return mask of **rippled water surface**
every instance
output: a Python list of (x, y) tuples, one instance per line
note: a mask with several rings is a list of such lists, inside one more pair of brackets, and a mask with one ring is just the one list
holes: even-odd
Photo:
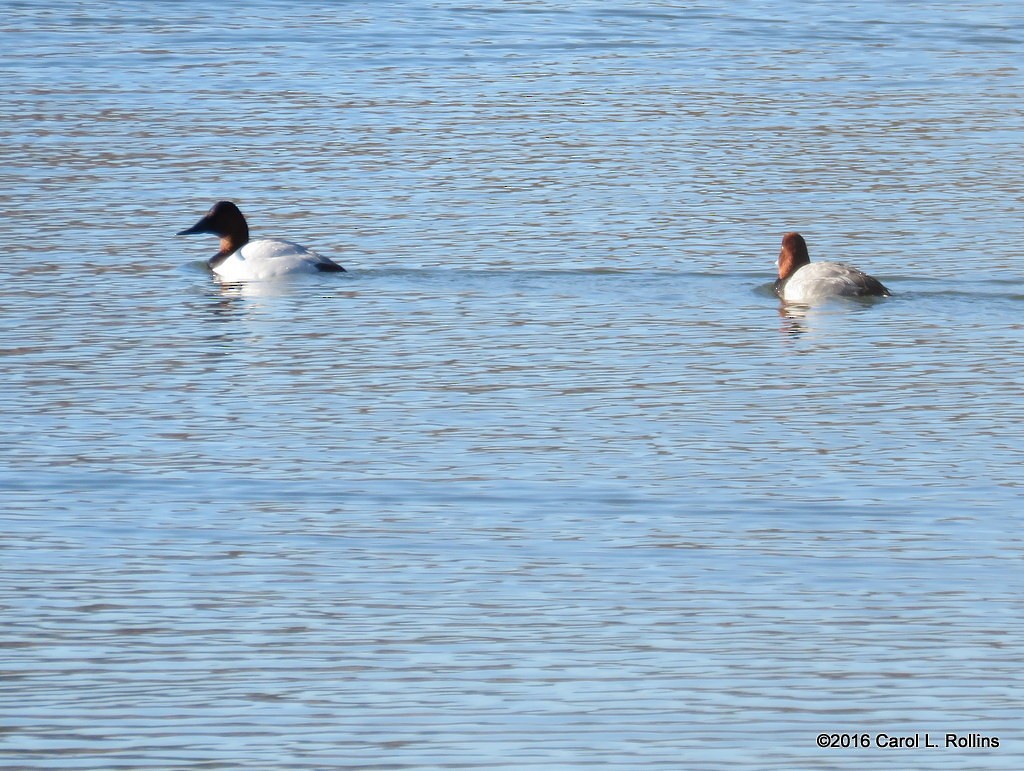
[[(254, 3), (220, 7), (187, 0), (171, 3), (8, 3), (0, 25), (0, 221), (8, 246), (0, 267), (0, 510), (0, 762), (10, 768), (764, 769), (1021, 768), (1024, 763), (1022, 544), (1024, 310), (1021, 75), (1024, 15), (1018, 3), (595, 3)], [(290, 237), (342, 262), (349, 272), (263, 286), (219, 286), (204, 267), (216, 239), (173, 236), (220, 198), (239, 202), (255, 234)], [(808, 237), (813, 258), (849, 260), (892, 288), (891, 299), (783, 309), (770, 291), (780, 235), (793, 229)], [(870, 734), (872, 748), (819, 749), (820, 732)], [(925, 734), (940, 748), (879, 749), (875, 736)], [(944, 734), (998, 738), (999, 747), (945, 747)]]

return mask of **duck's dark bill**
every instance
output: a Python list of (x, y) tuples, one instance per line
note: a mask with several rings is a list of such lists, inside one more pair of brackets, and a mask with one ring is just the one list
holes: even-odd
[(210, 226), (207, 217), (204, 217), (194, 225), (187, 229), (180, 231), (175, 235), (185, 235), (201, 233), (214, 233)]

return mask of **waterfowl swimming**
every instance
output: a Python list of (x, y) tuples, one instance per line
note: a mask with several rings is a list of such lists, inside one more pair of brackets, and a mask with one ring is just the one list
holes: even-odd
[(220, 237), (220, 251), (207, 262), (212, 271), (223, 280), (233, 282), (270, 279), (299, 273), (344, 272), (344, 268), (331, 260), (290, 241), (274, 239), (249, 240), (248, 226), (244, 217), (236, 205), (229, 201), (219, 201), (195, 225), (176, 234), (183, 235), (202, 233), (211, 233)]
[(775, 292), (786, 303), (806, 304), (837, 296), (890, 296), (890, 291), (876, 279), (853, 267), (836, 262), (821, 262), (811, 263), (806, 242), (799, 233), (790, 232), (783, 235), (782, 246), (778, 261), (778, 277), (774, 285)]

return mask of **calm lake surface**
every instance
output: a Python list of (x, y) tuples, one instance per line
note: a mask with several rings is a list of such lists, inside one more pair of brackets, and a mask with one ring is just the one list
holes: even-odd
[[(0, 264), (0, 511), (0, 763), (4, 768), (503, 769), (1018, 769), (1024, 767), (1024, 378), (1023, 9), (1018, 2), (703, 3), (553, 2), (179, 3), (7, 2), (0, 24), (0, 203), (7, 254)], [(256, 236), (289, 237), (341, 262), (349, 272), (263, 286), (220, 286), (204, 268), (216, 238), (174, 238), (221, 198), (238, 202)], [(815, 259), (850, 261), (892, 288), (891, 299), (785, 310), (770, 292), (782, 233), (803, 232)], [(868, 749), (818, 748), (821, 733), (869, 733)], [(940, 748), (880, 749), (875, 736), (925, 734)], [(998, 738), (999, 747), (945, 747), (945, 733)]]

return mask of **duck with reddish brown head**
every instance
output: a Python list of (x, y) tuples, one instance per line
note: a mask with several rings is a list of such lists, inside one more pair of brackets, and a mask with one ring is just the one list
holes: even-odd
[(208, 233), (220, 236), (220, 251), (207, 263), (215, 274), (224, 281), (235, 282), (267, 280), (302, 273), (344, 272), (344, 268), (331, 260), (290, 241), (271, 239), (250, 240), (247, 222), (238, 207), (230, 201), (220, 201), (213, 206), (202, 219), (190, 228), (180, 231), (177, 235)]
[(876, 279), (853, 267), (841, 263), (827, 262), (811, 263), (806, 242), (799, 233), (790, 232), (783, 235), (782, 246), (778, 261), (778, 277), (774, 285), (775, 292), (786, 303), (809, 304), (832, 297), (843, 296), (890, 296), (890, 291)]

